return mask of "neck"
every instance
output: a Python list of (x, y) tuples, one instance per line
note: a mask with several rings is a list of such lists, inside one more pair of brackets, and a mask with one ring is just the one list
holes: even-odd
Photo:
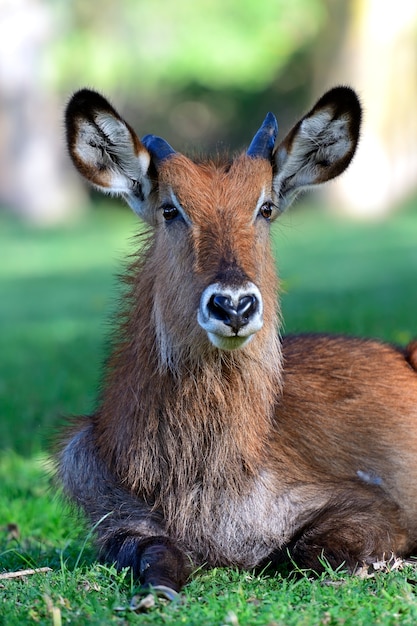
[(142, 320), (149, 320), (153, 305), (148, 286), (140, 285), (141, 298), (132, 296), (133, 307), (121, 328), (121, 338), (111, 358), (101, 406), (95, 417), (97, 442), (104, 459), (108, 460), (126, 487), (157, 503), (184, 491), (187, 486), (201, 484), (242, 491), (249, 475), (255, 475), (261, 468), (264, 448), (269, 436), (274, 405), (281, 390), (282, 359), (280, 342), (276, 329), (277, 314), (270, 315), (270, 320), (244, 349), (233, 352), (222, 352), (212, 346), (206, 338), (201, 339), (195, 350), (171, 351), (169, 360), (162, 358), (160, 332), (154, 322), (146, 326)]

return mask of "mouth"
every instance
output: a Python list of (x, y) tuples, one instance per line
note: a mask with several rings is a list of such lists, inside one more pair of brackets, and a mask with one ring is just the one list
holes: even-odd
[(242, 348), (248, 344), (252, 339), (254, 335), (241, 336), (237, 335), (227, 336), (216, 334), (212, 332), (208, 332), (207, 334), (210, 341), (214, 346), (222, 350), (227, 351), (231, 351), (238, 350)]

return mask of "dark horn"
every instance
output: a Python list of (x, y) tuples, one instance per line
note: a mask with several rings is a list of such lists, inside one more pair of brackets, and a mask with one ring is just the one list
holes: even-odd
[(156, 164), (160, 163), (171, 156), (176, 152), (163, 138), (150, 134), (148, 134), (141, 139), (142, 144), (147, 148)]
[(264, 122), (255, 135), (247, 151), (247, 155), (253, 158), (263, 158), (270, 160), (272, 156), (272, 152), (274, 147), (278, 131), (278, 124), (275, 115), (270, 112), (266, 116)]

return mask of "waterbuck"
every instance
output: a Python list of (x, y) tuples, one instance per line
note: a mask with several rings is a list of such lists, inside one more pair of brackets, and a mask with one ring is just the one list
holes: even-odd
[(126, 275), (127, 289), (95, 414), (79, 418), (67, 434), (59, 455), (59, 475), (66, 492), (94, 524), (101, 555), (119, 568), (129, 567), (145, 588), (151, 586), (171, 597), (182, 588), (193, 569), (201, 565), (249, 568), (279, 563), (288, 556), (300, 566), (318, 570), (323, 556), (334, 568), (343, 564), (348, 569), (395, 554), (408, 556), (417, 545), (417, 342), (403, 350), (375, 341), (327, 335), (279, 337), (278, 281), (270, 248), (270, 225), (301, 190), (328, 181), (346, 169), (354, 154), (360, 130), (361, 108), (354, 91), (344, 86), (328, 91), (278, 144), (276, 119), (270, 112), (245, 152), (233, 158), (193, 161), (153, 134), (140, 139), (106, 99), (94, 91), (81, 90), (72, 97), (65, 116), (69, 152), (78, 171), (99, 190), (122, 196), (148, 227), (148, 233)]

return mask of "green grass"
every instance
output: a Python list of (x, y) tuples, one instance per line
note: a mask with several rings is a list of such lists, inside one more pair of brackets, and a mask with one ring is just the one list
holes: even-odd
[(362, 336), (373, 336), (404, 345), (417, 335), (417, 207), (411, 204), (387, 220), (360, 224), (323, 215), (312, 208), (309, 212), (303, 211), (285, 216), (282, 224), (278, 222), (274, 240), (276, 254), (283, 279), (284, 294), (283, 299), (284, 326), (286, 332), (300, 332), (304, 330), (326, 332), (339, 332)]
[(1, 411), (9, 417), (0, 421), (0, 448), (11, 447), (27, 456), (43, 450), (52, 433), (51, 427), (59, 421), (59, 415), (90, 411), (93, 405), (100, 372), (100, 364), (104, 354), (104, 339), (108, 317), (113, 306), (112, 291), (116, 284), (114, 273), (122, 268), (121, 261), (129, 245), (129, 233), (133, 233), (136, 223), (135, 217), (126, 211), (114, 209), (92, 213), (85, 221), (66, 228), (38, 231), (3, 219), (0, 228), (2, 262), (0, 268), (1, 299), (0, 304), (0, 394), (2, 398)]
[[(364, 580), (330, 572), (313, 582), (306, 573), (295, 576), (256, 576), (231, 570), (215, 570), (198, 574), (185, 589), (181, 604), (166, 605), (161, 600), (149, 614), (136, 614), (128, 608), (136, 589), (127, 571), (121, 574), (96, 562), (87, 527), (57, 497), (51, 484), (47, 455), (48, 442), (68, 414), (89, 412), (93, 408), (103, 359), (106, 353), (107, 320), (117, 304), (115, 274), (122, 269), (122, 259), (130, 248), (129, 237), (138, 228), (133, 214), (105, 204), (81, 222), (66, 228), (35, 230), (4, 217), (0, 219), (0, 511), (0, 572), (32, 567), (50, 567), (52, 571), (18, 580), (0, 580), (0, 624), (94, 624), (281, 625), (417, 624), (417, 570), (412, 566)], [(374, 336), (402, 344), (417, 336), (417, 207), (412, 203), (383, 223), (363, 224), (338, 220), (311, 206), (289, 213), (274, 228), (274, 245), (282, 279), (285, 332), (327, 331)]]

